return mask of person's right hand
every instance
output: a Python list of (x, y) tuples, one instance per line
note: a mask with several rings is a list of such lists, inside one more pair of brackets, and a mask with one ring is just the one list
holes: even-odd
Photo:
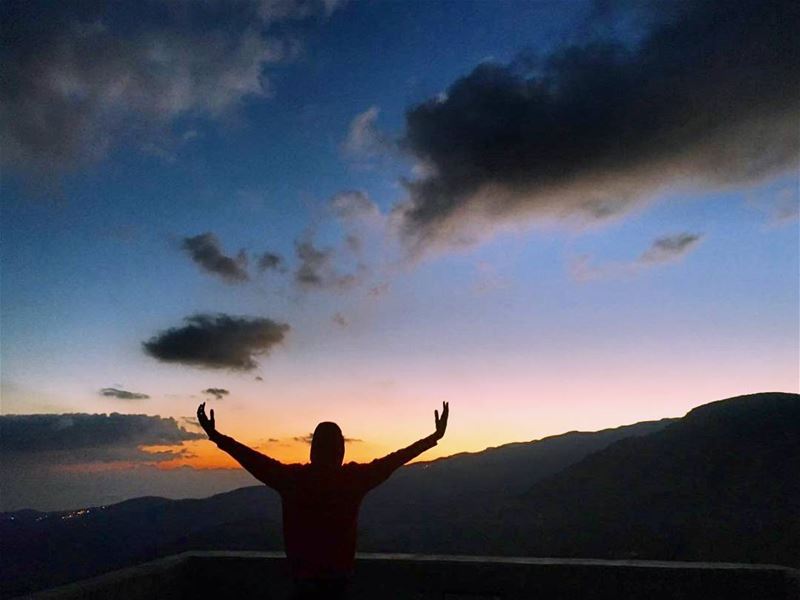
[(197, 412), (197, 417), (199, 424), (211, 440), (216, 433), (215, 424), (214, 409), (210, 409), (210, 419), (206, 416), (205, 409), (205, 401), (199, 405)]

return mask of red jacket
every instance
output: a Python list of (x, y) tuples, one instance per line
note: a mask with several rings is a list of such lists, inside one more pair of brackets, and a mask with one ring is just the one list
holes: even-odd
[(302, 579), (348, 576), (353, 570), (355, 554), (358, 511), (362, 500), (369, 491), (387, 479), (396, 469), (438, 443), (434, 436), (429, 436), (405, 448), (366, 464), (350, 463), (335, 467), (323, 467), (312, 464), (284, 464), (250, 448), (227, 436), (217, 433), (212, 440), (259, 480), (279, 493), (282, 499), (284, 540), (287, 557), (294, 577)]

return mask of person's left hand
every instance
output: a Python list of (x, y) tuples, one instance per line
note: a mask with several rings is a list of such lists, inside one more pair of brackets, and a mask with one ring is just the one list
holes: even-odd
[(204, 430), (210, 439), (216, 434), (215, 423), (214, 409), (210, 409), (210, 419), (206, 416), (205, 409), (205, 401), (199, 405), (197, 412), (197, 416), (199, 424)]
[(449, 413), (449, 402), (443, 402), (443, 408), (442, 413), (440, 418), (438, 410), (435, 410), (435, 420), (436, 430), (434, 436), (437, 440), (441, 439), (444, 435), (446, 430)]

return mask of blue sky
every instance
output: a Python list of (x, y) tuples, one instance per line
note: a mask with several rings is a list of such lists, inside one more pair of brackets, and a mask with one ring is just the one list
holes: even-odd
[[(352, 449), (357, 458), (373, 456), (427, 433), (431, 410), (444, 399), (453, 403), (453, 427), (438, 456), (578, 429), (593, 429), (684, 413), (693, 406), (738, 393), (799, 390), (797, 97), (788, 82), (726, 103), (720, 91), (741, 82), (699, 65), (696, 85), (640, 112), (644, 100), (615, 86), (615, 78), (660, 86), (664, 64), (693, 54), (692, 24), (709, 17), (702, 8), (646, 10), (623, 2), (605, 13), (592, 2), (248, 2), (170, 7), (151, 1), (143, 17), (124, 5), (44, 10), (35, 29), (35, 7), (9, 3), (19, 22), (3, 42), (20, 94), (6, 94), (3, 124), (9, 135), (2, 182), (2, 413), (112, 413), (189, 417), (209, 386), (232, 392), (216, 407), (231, 433), (253, 443), (262, 438), (291, 440), (324, 419), (337, 419), (362, 442)], [(254, 349), (256, 370), (153, 358), (141, 345), (197, 313), (268, 319), (291, 326), (282, 342)], [(620, 127), (582, 126), (572, 147), (518, 99), (552, 92), (553, 114), (567, 132), (584, 118), (573, 110), (591, 98), (569, 96), (573, 84), (629, 110)], [(244, 250), (248, 281), (233, 282), (190, 256), (185, 240), (210, 232), (229, 269)], [(690, 113), (670, 110), (690, 97), (701, 115), (723, 110), (727, 120), (712, 126)], [(565, 60), (576, 47), (582, 60), (607, 61), (606, 80)], [(677, 27), (688, 49), (652, 41), (660, 27)], [(784, 67), (766, 51), (752, 66), (757, 79)], [(766, 31), (781, 40), (781, 31), (759, 23), (734, 31), (748, 43)], [(312, 256), (316, 284), (299, 281), (302, 244)], [(110, 387), (147, 394), (147, 400), (125, 400), (98, 393)], [(258, 257), (266, 251), (281, 256), (281, 268), (258, 272)], [(295, 460), (306, 448), (288, 443), (270, 451)], [(767, 48), (796, 56), (797, 45), (783, 39)], [(412, 122), (408, 113), (422, 104), (431, 112)], [(617, 44), (610, 55), (596, 49), (601, 40)], [(694, 82), (695, 67), (687, 67), (680, 81)], [(581, 134), (596, 127), (604, 141)], [(526, 159), (525, 152), (543, 152), (541, 160)], [(610, 153), (591, 155), (595, 143)]]

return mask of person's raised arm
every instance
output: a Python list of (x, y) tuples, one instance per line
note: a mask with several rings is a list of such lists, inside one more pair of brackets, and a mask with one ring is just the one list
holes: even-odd
[(435, 421), (435, 430), (433, 434), (421, 439), (407, 447), (394, 452), (384, 457), (375, 460), (368, 464), (369, 482), (369, 487), (373, 487), (383, 482), (397, 469), (418, 456), (423, 452), (437, 445), (438, 441), (445, 435), (449, 413), (449, 402), (443, 402), (443, 409), (440, 417), (438, 409), (434, 411)]
[(231, 437), (222, 434), (216, 430), (215, 422), (214, 409), (210, 409), (210, 420), (205, 414), (205, 401), (198, 406), (197, 415), (198, 421), (212, 442), (216, 443), (218, 447), (233, 457), (238, 463), (255, 477), (267, 485), (276, 489), (280, 487), (285, 478), (286, 465), (259, 452), (237, 441)]

